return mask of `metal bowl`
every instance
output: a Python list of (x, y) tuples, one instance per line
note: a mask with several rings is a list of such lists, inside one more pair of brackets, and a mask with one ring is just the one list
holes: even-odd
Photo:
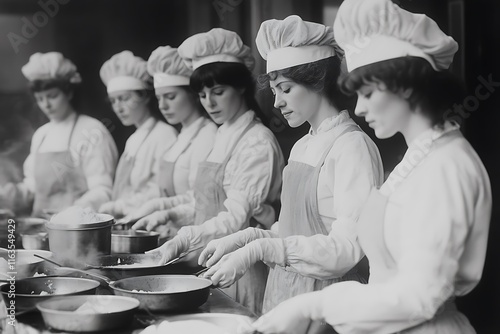
[(94, 280), (82, 278), (68, 277), (34, 277), (15, 281), (15, 286), (10, 282), (0, 286), (0, 292), (6, 305), (11, 305), (11, 300), (15, 302), (16, 311), (20, 311), (35, 310), (36, 303), (58, 296), (78, 295), (87, 294), (95, 294), (96, 290), (100, 283)]
[(52, 257), (52, 253), (45, 250), (23, 250), (19, 249), (14, 251), (0, 251), (0, 260), (3, 264), (0, 268), (0, 280), (6, 281), (9, 272), (15, 272), (16, 279), (20, 279), (32, 277), (36, 273), (42, 273), (45, 269), (45, 264), (44, 260), (34, 256), (34, 254), (37, 254), (47, 258)]
[(133, 277), (111, 282), (109, 286), (113, 290), (114, 294), (138, 299), (141, 302), (139, 308), (145, 310), (153, 312), (160, 312), (167, 311), (176, 312), (196, 309), (207, 301), (212, 283), (210, 280), (188, 275), (150, 275), (152, 276)]
[[(134, 312), (138, 307), (140, 303), (136, 299), (125, 297), (110, 295), (95, 295), (93, 296), (75, 296), (60, 298), (55, 298), (38, 304), (37, 307), (41, 313), (45, 323), (49, 327), (62, 331), (81, 332), (88, 332), (109, 330), (130, 325), (133, 319)], [(83, 313), (76, 310), (86, 303), (97, 312), (94, 313)]]
[(111, 239), (111, 252), (116, 254), (119, 253), (143, 253), (154, 248), (158, 247), (159, 233), (153, 231), (131, 230), (112, 230)]

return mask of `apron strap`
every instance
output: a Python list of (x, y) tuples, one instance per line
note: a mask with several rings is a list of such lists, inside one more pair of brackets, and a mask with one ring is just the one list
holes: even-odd
[[(361, 131), (361, 130), (358, 125), (354, 124), (348, 124), (342, 129), (343, 125), (341, 124), (333, 131), (337, 130), (332, 136), (333, 138), (327, 149), (324, 151), (322, 156), (315, 168), (320, 169), (324, 163), (324, 160), (325, 162), (327, 156), (333, 147), (338, 138), (339, 138), (346, 133), (351, 132), (357, 131)], [(336, 129), (341, 129), (343, 130), (339, 133), (340, 132)]]
[[(76, 127), (76, 125), (80, 115), (78, 114), (76, 114), (75, 120), (74, 120), (72, 128), (70, 132), (70, 135), (68, 139), (68, 151), (70, 148), (71, 141), (74, 131), (74, 130)], [(39, 151), (45, 139), (47, 134), (45, 134), (42, 138), (42, 139), (36, 150), (36, 152), (40, 152)]]
[[(156, 120), (152, 127), (151, 127), (146, 135), (142, 140), (137, 149), (133, 157), (135, 157), (142, 147), (146, 140), (150, 135), (153, 131), (159, 122), (159, 120)], [(125, 158), (130, 158), (128, 157), (127, 157)]]
[(248, 131), (252, 128), (257, 124), (257, 121), (254, 119), (249, 123), (239, 137), (238, 140), (233, 143), (233, 145), (230, 150), (226, 156), (226, 157), (222, 163), (223, 166), (227, 165), (227, 164), (232, 156), (232, 154), (234, 151), (237, 145)]

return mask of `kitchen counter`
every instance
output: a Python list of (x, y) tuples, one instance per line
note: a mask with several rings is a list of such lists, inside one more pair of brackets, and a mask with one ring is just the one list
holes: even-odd
[[(183, 314), (204, 313), (226, 313), (247, 316), (255, 319), (255, 315), (251, 311), (235, 301), (219, 289), (211, 289), (209, 298), (206, 303), (196, 310)], [(11, 325), (7, 324), (7, 320), (0, 321), (0, 331), (5, 334), (39, 334), (62, 333), (59, 331), (52, 331), (47, 329), (39, 312), (32, 312), (32, 313), (21, 315), (16, 318), (18, 324), (14, 329)], [(149, 314), (143, 311), (138, 311), (134, 316), (133, 324), (128, 328), (124, 328), (105, 332), (111, 334), (139, 334), (146, 326), (166, 320), (174, 314), (161, 313), (157, 314)], [(4, 306), (2, 300), (2, 310)]]

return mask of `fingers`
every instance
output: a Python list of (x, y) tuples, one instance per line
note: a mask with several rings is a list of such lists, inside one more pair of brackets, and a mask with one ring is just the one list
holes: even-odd
[(149, 221), (148, 217), (144, 217), (135, 223), (135, 224), (130, 228), (134, 230), (145, 229), (149, 222)]
[(205, 248), (201, 253), (198, 260), (198, 264), (204, 266), (209, 267), (211, 266), (206, 265), (207, 260), (210, 258), (216, 249), (215, 245), (214, 245), (213, 241), (210, 241)]

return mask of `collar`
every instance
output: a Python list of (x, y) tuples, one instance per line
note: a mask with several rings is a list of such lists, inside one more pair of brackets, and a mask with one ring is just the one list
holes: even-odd
[(225, 123), (221, 125), (218, 129), (218, 133), (222, 134), (226, 134), (232, 132), (234, 132), (240, 129), (245, 127), (253, 121), (255, 117), (255, 112), (252, 110), (248, 110), (238, 118), (235, 122), (230, 125), (229, 125)]
[(344, 110), (337, 115), (329, 117), (322, 121), (318, 128), (316, 132), (314, 132), (312, 128), (309, 130), (309, 134), (313, 136), (317, 135), (318, 134), (326, 132), (331, 130), (337, 126), (351, 119), (348, 112)]

